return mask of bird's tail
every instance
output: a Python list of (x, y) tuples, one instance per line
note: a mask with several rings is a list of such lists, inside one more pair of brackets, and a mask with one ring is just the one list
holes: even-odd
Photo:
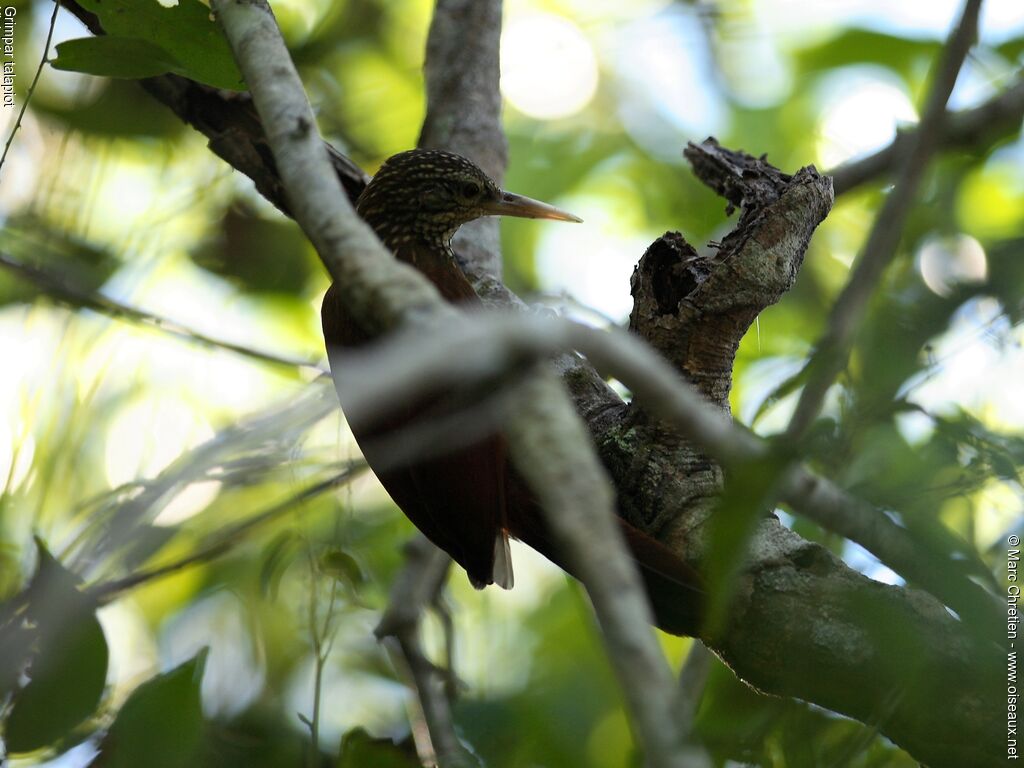
[(642, 576), (655, 618), (657, 626), (670, 634), (696, 636), (699, 632), (705, 593), (700, 575), (666, 546), (619, 518), (620, 525), (629, 548)]
[[(699, 573), (684, 562), (666, 546), (619, 518), (620, 526), (628, 547), (642, 577), (654, 615), (656, 626), (668, 633), (683, 636), (696, 636), (699, 632), (705, 593)], [(570, 574), (578, 577), (555, 544), (536, 504), (520, 505), (511, 510), (512, 535), (539, 552)]]

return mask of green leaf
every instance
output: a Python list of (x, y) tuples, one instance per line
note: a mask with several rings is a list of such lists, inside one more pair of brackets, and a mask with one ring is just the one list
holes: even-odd
[(200, 686), (208, 649), (203, 649), (196, 656), (171, 670), (156, 676), (140, 685), (129, 697), (121, 709), (101, 745), (99, 753), (91, 765), (95, 768), (134, 768), (141, 765), (150, 768), (177, 768), (194, 765), (194, 757), (201, 743), (203, 721), (200, 692)]
[[(52, 223), (31, 212), (13, 214), (5, 220), (3, 230), (4, 252), (11, 260), (45, 271), (47, 275), (57, 275), (61, 284), (73, 286), (81, 291), (90, 292), (99, 289), (121, 265), (118, 256), (110, 250), (97, 247), (77, 236), (70, 230), (63, 232), (54, 231)], [(34, 282), (22, 277), (15, 270), (0, 270), (0, 305), (12, 302), (29, 302), (42, 293), (56, 296), (73, 306), (81, 306), (82, 302), (58, 290), (39, 286)], [(46, 237), (47, 248), (39, 248), (39, 237)]]
[(259, 577), (261, 594), (276, 600), (281, 579), (293, 561), (292, 555), (300, 542), (298, 536), (290, 529), (281, 532), (267, 544), (263, 551)]
[(750, 541), (759, 521), (773, 508), (778, 498), (778, 488), (789, 461), (790, 451), (777, 449), (764, 457), (734, 466), (727, 473), (725, 487), (713, 516), (707, 564), (707, 577), (711, 588), (705, 625), (709, 632), (717, 632), (726, 617), (736, 578), (741, 571)]
[(75, 71), (98, 76), (135, 79), (155, 76), (171, 72), (178, 72), (184, 69), (174, 57), (158, 46), (139, 38), (105, 36), (75, 39), (58, 44), (56, 48), (57, 56), (51, 63), (54, 68), (67, 71)]
[(334, 549), (322, 555), (321, 566), (325, 572), (334, 578), (351, 587), (355, 587), (365, 582), (366, 578), (358, 561), (350, 554), (340, 549)]
[(915, 40), (866, 29), (851, 28), (843, 30), (833, 37), (798, 53), (797, 61), (802, 71), (827, 71), (841, 67), (862, 64), (876, 64), (895, 71), (908, 80), (913, 77), (920, 63), (933, 61), (941, 46), (939, 42), (931, 40)]
[(58, 741), (95, 711), (104, 689), (108, 660), (108, 649), (102, 629), (95, 615), (93, 603), (78, 589), (78, 579), (47, 552), (41, 542), (37, 542), (39, 550), (39, 565), (27, 592), (29, 600), (26, 613), (29, 623), (35, 623), (37, 652), (29, 669), (30, 682), (15, 695), (5, 726), (4, 737), (8, 750), (15, 753), (35, 750)]
[(377, 768), (416, 768), (420, 763), (415, 757), (404, 752), (389, 739), (375, 739), (360, 727), (348, 732), (343, 736), (338, 760), (336, 768), (363, 768), (368, 765)]
[(81, 5), (98, 16), (108, 38), (130, 39), (148, 42), (163, 53), (153, 55), (168, 67), (162, 72), (173, 72), (215, 87), (234, 90), (244, 90), (244, 83), (228, 44), (219, 27), (211, 17), (211, 9), (197, 0), (180, 0), (177, 5), (167, 8), (152, 0), (82, 0)]

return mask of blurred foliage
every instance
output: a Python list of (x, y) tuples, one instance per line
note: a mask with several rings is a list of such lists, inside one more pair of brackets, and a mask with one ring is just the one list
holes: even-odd
[[(94, 303), (56, 302), (36, 285), (0, 268), (0, 344), (9, 369), (0, 384), (0, 697), (4, 747), (18, 765), (35, 765), (66, 752), (65, 765), (409, 766), (418, 764), (406, 676), (371, 636), (412, 529), (370, 479), (350, 478), (339, 490), (323, 487), (359, 456), (323, 379), (104, 315)], [(577, 113), (539, 120), (520, 103), (506, 104), (510, 189), (598, 217), (558, 240), (549, 224), (513, 220), (502, 227), (507, 282), (520, 293), (566, 290), (596, 304), (588, 284), (627, 295), (629, 266), (665, 230), (681, 230), (698, 248), (729, 230), (724, 202), (695, 181), (680, 157), (683, 145), (714, 133), (724, 145), (762, 154), (790, 173), (807, 163), (828, 166), (889, 140), (841, 110), (867, 85), (910, 110), (920, 103), (942, 32), (913, 33), (852, 14), (815, 22), (763, 1), (724, 4), (510, 2), (505, 24), (549, 13), (571, 23), (593, 53), (599, 84), (592, 100)], [(1018, 136), (943, 154), (931, 170), (848, 367), (803, 449), (814, 468), (899, 517), (929, 553), (955, 553), (966, 574), (996, 582), (1001, 537), (1024, 521), (1021, 319), (1024, 291), (1024, 147)], [(285, 357), (323, 359), (317, 309), (327, 279), (298, 230), (209, 152), (204, 141), (131, 83), (47, 67), (0, 177), (0, 251), (9, 259), (44, 270), (70, 285), (162, 314), (203, 334)], [(454, 706), (459, 736), (491, 768), (641, 765), (582, 592), (539, 558), (517, 550), (517, 589), (509, 594), (475, 593), (457, 572), (448, 588), (456, 629), (455, 672), (465, 684)], [(389, 155), (415, 144), (425, 108), (421, 62), (431, 11), (429, 0), (282, 0), (274, 5), (328, 139), (371, 172)], [(767, 436), (784, 426), (802, 381), (800, 370), (887, 190), (887, 178), (844, 195), (816, 234), (794, 291), (764, 313), (739, 348), (732, 399), (736, 416)], [(871, 729), (807, 705), (757, 694), (716, 661), (702, 698), (694, 733), (720, 767), (730, 761), (766, 766), (910, 766), (911, 759)], [(97, 41), (61, 11), (54, 66), (124, 77), (171, 70), (231, 89), (241, 80), (205, 5), (89, 1), (115, 36)], [(736, 471), (715, 543), (722, 584), (734, 573), (747, 533), (771, 491), (775, 459)], [(960, 107), (980, 103), (1012, 83), (1022, 64), (1024, 31), (987, 31), (967, 65)], [(41, 51), (51, 4), (18, 0), (15, 36), (20, 104)], [(837, 536), (797, 517), (792, 527), (881, 579), (895, 576)], [(443, 624), (431, 615), (424, 629), (430, 658), (444, 660)], [(316, 692), (312, 640), (326, 630), (330, 651)], [(169, 575), (105, 594), (102, 589), (163, 566)], [(323, 701), (319, 745), (309, 743), (314, 694)], [(965, 257), (981, 253), (982, 274), (958, 283)], [(689, 642), (662, 638), (674, 663), (684, 658)], [(551, 283), (562, 263), (571, 285)]]

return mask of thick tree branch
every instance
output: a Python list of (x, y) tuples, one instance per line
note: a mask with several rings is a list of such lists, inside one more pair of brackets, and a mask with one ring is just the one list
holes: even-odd
[[(710, 256), (700, 256), (679, 233), (667, 233), (650, 246), (638, 264), (631, 281), (634, 302), (629, 329), (652, 344), (711, 403), (728, 413), (733, 364), (740, 341), (757, 315), (780, 298), (794, 284), (812, 233), (829, 212), (833, 199), (831, 181), (808, 167), (791, 176), (752, 156), (723, 148), (712, 137), (698, 145), (690, 144), (684, 152), (697, 177), (743, 211), (737, 225)], [(632, 523), (667, 541), (698, 549), (693, 527), (707, 517), (720, 494), (722, 473), (703, 445), (686, 438), (650, 416), (642, 403), (633, 402), (622, 418), (602, 432), (599, 439), (603, 459), (613, 472), (622, 494), (621, 511)], [(662, 488), (662, 493), (644, 492), (647, 488)]]
[[(368, 418), (385, 418), (393, 402), (405, 402), (423, 393), (443, 390), (475, 381), (491, 381), (566, 349), (578, 349), (601, 373), (620, 380), (633, 391), (636, 401), (671, 429), (676, 430), (726, 467), (766, 458), (771, 447), (710, 404), (660, 356), (624, 332), (603, 332), (558, 318), (488, 315), (477, 316), (472, 323), (433, 329), (429, 338), (415, 331), (399, 336), (352, 362), (353, 374), (345, 382), (353, 408)], [(851, 496), (802, 465), (795, 466), (781, 484), (782, 498), (801, 514), (862, 545), (907, 579), (922, 584), (963, 615), (983, 624), (998, 620), (1000, 606), (984, 589), (963, 576), (954, 560), (935, 562), (924, 558), (912, 536), (883, 512)]]
[[(499, 90), (499, 48), (502, 8), (502, 0), (439, 0), (435, 8), (429, 33), (424, 68), (426, 84), (427, 111), (418, 146), (453, 151), (472, 159), (500, 186), (503, 182), (507, 161), (507, 142), (501, 122), (501, 98)], [(500, 251), (499, 224), (496, 218), (489, 217), (476, 220), (462, 227), (453, 244), (466, 271), (474, 275), (488, 275), (500, 280), (502, 269)]]
[[(850, 569), (823, 548), (805, 541), (771, 518), (759, 528), (735, 611), (726, 629), (705, 640), (739, 674), (761, 690), (804, 698), (870, 723), (924, 761), (937, 766), (994, 765), (998, 726), (988, 714), (995, 708), (1002, 655), (996, 643), (964, 626), (929, 595), (915, 590), (879, 584)], [(566, 348), (580, 349), (599, 370), (624, 382), (648, 411), (678, 429), (725, 466), (766, 455), (769, 447), (704, 400), (662, 358), (628, 334), (599, 331), (556, 318), (485, 315), (472, 322), (434, 330), (429, 338), (411, 331), (368, 353), (358, 366), (364, 374), (350, 381), (349, 396), (369, 413), (384, 413), (390, 403), (418, 392), (476, 380), (493, 381), (502, 371), (517, 370)], [(783, 480), (782, 495), (795, 509), (849, 536), (868, 536), (885, 562), (948, 599), (984, 627), (991, 627), (1001, 615), (993, 596), (961, 576), (950, 578), (957, 564), (922, 563), (910, 535), (884, 515), (799, 466)], [(938, 696), (947, 704), (938, 712), (927, 704)], [(936, 739), (936, 732), (950, 734), (948, 740)]]
[(981, 0), (966, 0), (962, 15), (941, 56), (920, 123), (909, 148), (901, 163), (894, 189), (884, 202), (845, 288), (833, 306), (825, 333), (818, 343), (808, 379), (786, 431), (787, 439), (798, 441), (817, 417), (826, 394), (836, 376), (845, 365), (854, 336), (867, 311), (867, 305), (884, 270), (896, 255), (906, 219), (916, 200), (916, 191), (932, 157), (939, 147), (946, 105), (968, 52), (976, 39)]

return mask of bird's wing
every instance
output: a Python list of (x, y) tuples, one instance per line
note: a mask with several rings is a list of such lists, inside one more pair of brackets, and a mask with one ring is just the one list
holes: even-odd
[[(434, 543), (465, 568), (473, 585), (480, 587), (493, 583), (511, 587), (512, 574), (505, 529), (504, 454), (502, 441), (496, 436), (477, 439), (468, 445), (435, 445), (429, 455), (417, 456), (396, 466), (392, 453), (396, 441), (402, 441), (402, 430), (428, 419), (442, 419), (461, 406), (459, 398), (449, 398), (440, 393), (429, 393), (412, 403), (395, 403), (390, 412), (368, 423), (347, 407), (345, 388), (335, 386), (353, 433), (368, 463), (392, 498), (410, 520)], [(333, 286), (326, 293), (322, 309), (322, 320), (332, 371), (336, 372), (346, 363), (344, 350), (362, 345), (369, 339), (353, 324)]]
[[(505, 536), (496, 519), (496, 511), (502, 504), (496, 475), (500, 468), (495, 458), (494, 437), (484, 441), (450, 451), (442, 451), (428, 458), (416, 459), (403, 466), (376, 472), (381, 483), (409, 519), (433, 542), (465, 568), (474, 586), (482, 587), (494, 582), (506, 587), (511, 581), (510, 559), (505, 555), (507, 544), (500, 542)], [(370, 466), (383, 465), (387, 457), (376, 457), (371, 443), (356, 434)]]

